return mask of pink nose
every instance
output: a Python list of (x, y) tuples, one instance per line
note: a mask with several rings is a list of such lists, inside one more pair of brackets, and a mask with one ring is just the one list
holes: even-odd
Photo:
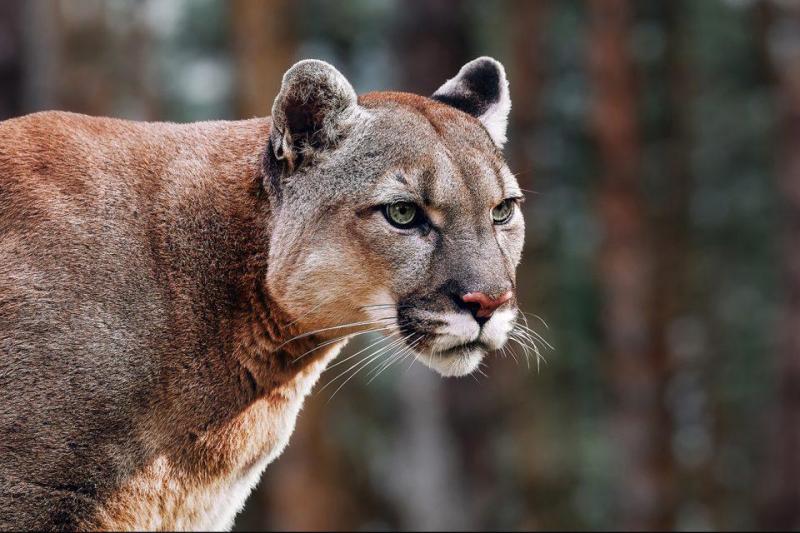
[(514, 292), (509, 290), (494, 299), (482, 292), (470, 292), (462, 295), (462, 301), (467, 304), (478, 304), (478, 309), (475, 315), (479, 318), (489, 318), (496, 309), (512, 298)]

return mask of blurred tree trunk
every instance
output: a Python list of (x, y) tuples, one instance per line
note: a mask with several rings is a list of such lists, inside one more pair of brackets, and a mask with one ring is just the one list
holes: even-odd
[[(105, 3), (85, 3), (77, 10), (67, 2), (46, 0), (31, 0), (24, 5), (26, 70), (25, 78), (26, 110), (59, 109), (94, 115), (109, 115), (140, 119), (153, 119), (159, 116), (158, 100), (149, 81), (153, 40), (141, 4), (127, 3), (113, 10)], [(113, 61), (116, 56), (125, 56), (126, 62)]]
[[(512, 103), (510, 122), (509, 142), (505, 151), (509, 165), (523, 189), (536, 190), (540, 167), (541, 133), (543, 104), (541, 98), (549, 54), (544, 37), (549, 17), (554, 6), (549, 0), (514, 0), (505, 7), (510, 51), (509, 61), (506, 65)], [(506, 359), (492, 364), (487, 393), (478, 393), (477, 398), (488, 396), (495, 398), (491, 403), (481, 400), (472, 402), (473, 413), (489, 410), (488, 416), (481, 420), (480, 430), (494, 434), (509, 434), (516, 444), (519, 463), (512, 476), (500, 471), (502, 464), (491, 464), (495, 479), (480, 484), (478, 489), (486, 500), (498, 502), (521, 497), (517, 492), (500, 493), (498, 486), (533, 487), (537, 490), (551, 490), (540, 474), (553, 464), (550, 459), (543, 460), (542, 454), (528, 452), (525, 446), (534, 446), (543, 424), (530, 422), (539, 419), (536, 410), (528, 403), (519, 400), (530, 396), (532, 381), (521, 378), (519, 365), (526, 365), (521, 354), (519, 364)], [(524, 260), (517, 274), (517, 286), (521, 309), (542, 309), (545, 305), (541, 282), (544, 262), (532, 259), (543, 253), (545, 235), (539, 233), (540, 229), (529, 223), (526, 230)], [(516, 527), (531, 530), (543, 527), (543, 512), (534, 505), (526, 505)], [(536, 208), (535, 196), (523, 205), (524, 210)], [(509, 348), (518, 349), (509, 341)], [(542, 387), (537, 378), (536, 387)], [(494, 406), (494, 412), (487, 408)]]
[(236, 101), (239, 118), (270, 115), (273, 101), (279, 90), (283, 74), (294, 62), (297, 52), (297, 39), (294, 31), (293, 18), (293, 2), (286, 0), (272, 0), (268, 2), (259, 0), (234, 0), (230, 5), (232, 32), (238, 90)]
[(765, 483), (767, 488), (765, 505), (762, 511), (762, 525), (768, 529), (791, 530), (800, 528), (800, 3), (776, 3), (768, 45), (777, 82), (780, 143), (777, 154), (779, 185), (785, 202), (783, 247), (784, 293), (783, 313), (780, 332), (781, 343), (777, 364), (778, 395), (770, 415), (773, 425), (769, 462)]
[(24, 4), (23, 20), (25, 29), (24, 34), (25, 75), (24, 84), (24, 107), (26, 112), (31, 112), (58, 108), (57, 82), (60, 60), (61, 62), (60, 29), (57, 4), (50, 0), (26, 0)]
[(671, 525), (662, 511), (662, 504), (668, 497), (668, 473), (664, 470), (668, 462), (670, 435), (667, 429), (662, 401), (667, 374), (663, 353), (653, 347), (650, 340), (657, 336), (650, 312), (654, 304), (653, 253), (645, 203), (641, 189), (641, 139), (637, 122), (638, 100), (635, 71), (629, 48), (634, 4), (623, 0), (591, 0), (589, 4), (590, 25), (588, 42), (590, 75), (592, 85), (591, 120), (602, 169), (598, 193), (599, 216), (605, 231), (599, 259), (599, 273), (604, 302), (602, 321), (610, 362), (610, 371), (615, 403), (610, 437), (618, 463), (615, 500), (618, 514), (615, 523), (622, 529), (668, 529)]
[(465, 480), (460, 475), (465, 449), (476, 444), (456, 436), (448, 416), (451, 404), (458, 403), (458, 391), (448, 390), (441, 377), (416, 362), (410, 369), (402, 374), (397, 381), (397, 392), (400, 400), (397, 439), (393, 448), (389, 474), (382, 481), (384, 491), (399, 514), (399, 529), (414, 531), (457, 531), (474, 527), (474, 511), (465, 490)]
[(509, 137), (510, 159), (515, 172), (520, 174), (519, 180), (521, 186), (528, 187), (533, 177), (535, 166), (534, 160), (536, 141), (535, 136), (539, 122), (541, 109), (539, 96), (542, 84), (543, 69), (542, 64), (543, 50), (541, 24), (541, 20), (550, 2), (543, 1), (513, 0), (508, 7), (511, 54), (511, 62), (507, 66), (513, 109), (511, 116), (511, 126), (514, 135)]
[[(684, 44), (682, 17), (685, 7), (684, 2), (674, 0), (662, 5), (661, 17), (666, 43), (663, 65), (664, 81), (666, 86), (663, 119), (657, 134), (665, 149), (660, 161), (664, 172), (662, 179), (666, 184), (664, 194), (659, 195), (656, 212), (652, 221), (652, 243), (653, 267), (651, 280), (652, 302), (649, 315), (652, 346), (649, 358), (655, 384), (651, 417), (657, 425), (656, 432), (651, 435), (651, 451), (650, 466), (653, 483), (657, 484), (658, 507), (651, 518), (653, 526), (672, 529), (679, 501), (676, 487), (678, 470), (671, 447), (675, 424), (673, 416), (684, 426), (710, 431), (704, 424), (704, 412), (676, 405), (670, 410), (667, 405), (667, 386), (674, 375), (692, 376), (699, 372), (697, 359), (701, 354), (692, 353), (680, 358), (674, 353), (676, 346), (668, 337), (669, 329), (688, 312), (685, 305), (689, 288), (687, 260), (689, 252), (689, 210), (692, 181), (690, 162), (690, 135), (689, 112), (691, 95)], [(696, 383), (697, 379), (685, 381)]]
[(59, 109), (92, 115), (109, 115), (114, 113), (115, 87), (115, 77), (108, 74), (109, 65), (105, 63), (106, 57), (98, 50), (109, 50), (113, 48), (112, 34), (106, 23), (106, 12), (107, 6), (101, 3), (87, 3), (81, 11), (73, 11), (62, 0), (56, 3), (55, 21), (58, 27), (58, 41), (53, 41), (49, 44), (59, 49), (60, 60), (56, 67), (56, 76), (53, 81), (54, 101)]
[(22, 3), (18, 1), (0, 2), (0, 120), (20, 115), (22, 106), (23, 73), (22, 40)]
[[(391, 498), (399, 513), (400, 528), (411, 530), (460, 530), (474, 524), (473, 515), (458, 468), (467, 448), (474, 447), (475, 443), (467, 443), (453, 434), (459, 432), (459, 416), (451, 417), (453, 408), (464, 404), (459, 398), (465, 391), (451, 380), (446, 382), (429, 370), (415, 364), (398, 382), (402, 413), (398, 434), (404, 436), (394, 450), (393, 473), (384, 480), (386, 494)], [(461, 10), (463, 4), (455, 0), (432, 2), (424, 0), (409, 0), (402, 3), (393, 36), (393, 53), (399, 66), (400, 89), (429, 96), (444, 82), (455, 75), (464, 63), (470, 59), (469, 30)]]
[(434, 2), (422, 0), (406, 0), (400, 4), (396, 29), (393, 34), (394, 55), (399, 66), (401, 89), (426, 96), (431, 94), (448, 79), (454, 76), (465, 62), (469, 60), (470, 40), (465, 18), (461, 12), (464, 4), (457, 0), (441, 0)]

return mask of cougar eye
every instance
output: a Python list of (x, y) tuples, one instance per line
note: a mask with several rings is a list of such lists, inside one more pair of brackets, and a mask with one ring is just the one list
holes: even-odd
[(515, 202), (511, 199), (507, 199), (502, 202), (492, 209), (492, 218), (494, 223), (498, 225), (506, 224), (511, 218), (514, 212)]
[(383, 209), (384, 215), (389, 222), (396, 227), (403, 229), (407, 229), (416, 225), (420, 222), (421, 217), (418, 209), (416, 205), (409, 202), (401, 201), (385, 205)]

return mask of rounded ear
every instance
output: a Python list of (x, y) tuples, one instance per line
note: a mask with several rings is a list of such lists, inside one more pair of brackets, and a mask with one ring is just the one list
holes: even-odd
[(292, 66), (284, 75), (281, 88), (272, 106), (273, 132), (271, 140), (275, 157), (279, 160), (284, 160), (294, 169), (310, 152), (323, 150), (334, 145), (344, 135), (357, 107), (357, 97), (353, 88), (346, 78), (330, 64), (317, 60), (303, 60)]
[(465, 64), (454, 78), (450, 79), (433, 94), (432, 98), (465, 112), (479, 119), (484, 125), (495, 144), (501, 149), (506, 140), (507, 123), (511, 105), (508, 83), (503, 65), (495, 59), (483, 56)]

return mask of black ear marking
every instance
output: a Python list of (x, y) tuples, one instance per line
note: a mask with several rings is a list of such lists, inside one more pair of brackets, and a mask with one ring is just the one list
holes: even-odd
[(500, 73), (494, 63), (487, 59), (479, 59), (467, 65), (459, 74), (460, 82), (452, 92), (436, 92), (432, 98), (461, 110), (477, 118), (486, 112), (489, 106), (499, 101), (501, 93), (500, 88), (501, 84)]
[(511, 104), (504, 67), (497, 61), (488, 57), (482, 57), (465, 64), (456, 76), (449, 80), (434, 93), (431, 98), (474, 116), (482, 122), (497, 147), (502, 147), (506, 139), (507, 122)]

